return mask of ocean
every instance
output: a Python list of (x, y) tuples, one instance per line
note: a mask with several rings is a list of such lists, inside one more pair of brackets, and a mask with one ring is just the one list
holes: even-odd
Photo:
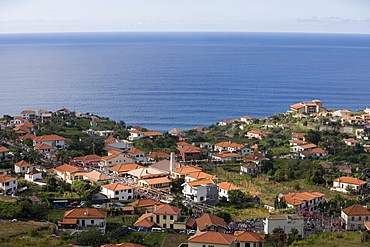
[(302, 101), (321, 100), (326, 108), (361, 110), (370, 106), (370, 35), (339, 34), (271, 33), (195, 32), (129, 32), (127, 33), (58, 33), (36, 34), (0, 34), (0, 114), (18, 115), (22, 110), (34, 110), (45, 109), (54, 111), (64, 107), (77, 112), (87, 112), (110, 118), (117, 121), (123, 120), (128, 125), (138, 125), (151, 130), (168, 131), (176, 127), (186, 130), (198, 126), (209, 126), (221, 120), (238, 118), (245, 116), (260, 118), (287, 111), (291, 105)]

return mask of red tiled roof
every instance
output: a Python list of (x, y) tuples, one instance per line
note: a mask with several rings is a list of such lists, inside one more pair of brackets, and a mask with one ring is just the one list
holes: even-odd
[(347, 177), (339, 177), (341, 178), (337, 178), (332, 181), (344, 183), (353, 184), (359, 185), (364, 184), (367, 182), (362, 180), (361, 180), (357, 178)]
[(316, 198), (326, 195), (318, 192), (299, 192), (297, 193), (292, 193), (284, 195), (283, 197), (287, 204), (294, 205), (299, 205), (307, 201), (309, 201), (315, 198)]
[(181, 210), (182, 209), (166, 204), (158, 206), (156, 210), (152, 212), (154, 213), (152, 214), (156, 214), (171, 215), (177, 215)]
[(8, 182), (14, 180), (18, 179), (10, 176), (9, 176), (1, 174), (0, 175), (0, 183), (3, 183)]
[(34, 141), (44, 142), (45, 141), (63, 140), (64, 140), (66, 139), (62, 137), (57, 135), (45, 135), (43, 136), (39, 136), (34, 139)]
[(209, 231), (210, 232), (198, 232), (194, 235), (188, 239), (188, 242), (192, 242), (203, 243), (212, 244), (229, 245), (233, 243), (235, 241), (236, 237), (236, 236), (229, 234), (221, 233), (217, 232), (213, 232)]
[(144, 152), (136, 148), (131, 148), (128, 152), (128, 153), (137, 154), (144, 153)]
[(7, 152), (10, 150), (5, 147), (4, 146), (0, 146), (0, 152)]
[(185, 182), (191, 187), (199, 186), (201, 185), (214, 184), (214, 182), (212, 180), (208, 179), (200, 179), (195, 181), (189, 182)]
[(225, 222), (224, 219), (221, 218), (210, 214), (204, 214), (203, 216), (197, 219), (196, 220), (197, 226), (200, 231), (204, 230), (207, 227), (212, 225), (217, 226), (221, 226), (225, 228), (227, 227)]
[(94, 208), (76, 208), (65, 212), (64, 215), (63, 219), (68, 219), (87, 218), (106, 218), (107, 216), (107, 212)]
[(31, 164), (23, 160), (21, 161), (16, 163), (13, 165), (20, 167), (26, 167), (33, 166)]
[(219, 183), (218, 186), (220, 189), (231, 191), (229, 190), (238, 190), (242, 189), (232, 184), (227, 182), (222, 182), (224, 183)]
[(217, 177), (207, 173), (201, 171), (193, 173), (192, 173), (186, 176), (189, 177), (196, 179), (200, 179), (204, 178), (211, 179), (217, 179)]
[(53, 147), (49, 145), (42, 143), (39, 144), (35, 146), (34, 147), (34, 148), (38, 149), (42, 149), (40, 150), (45, 149), (53, 149)]
[(370, 215), (370, 211), (359, 204), (356, 204), (341, 210), (347, 215), (349, 216), (353, 216), (368, 215)]
[(241, 231), (237, 231), (233, 234), (237, 236), (237, 240), (243, 242), (258, 242), (264, 238), (260, 235), (254, 232)]
[(133, 186), (129, 186), (117, 183), (111, 183), (113, 184), (102, 185), (101, 187), (105, 188), (109, 190), (115, 191), (128, 189), (132, 189), (134, 188)]

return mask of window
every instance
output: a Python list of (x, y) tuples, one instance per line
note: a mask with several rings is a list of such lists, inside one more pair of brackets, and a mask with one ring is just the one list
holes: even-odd
[(360, 222), (362, 219), (362, 217), (360, 215), (358, 219)]
[(353, 219), (350, 220), (354, 221), (354, 217), (350, 217)]
[(166, 220), (166, 215), (163, 215), (163, 220)]
[(132, 193), (131, 189), (128, 189), (128, 193)]
[(170, 218), (170, 220), (173, 220), (173, 215), (171, 215)]
[(94, 224), (94, 220), (91, 220), (91, 224)]
[(166, 228), (166, 224), (163, 224), (163, 228)]

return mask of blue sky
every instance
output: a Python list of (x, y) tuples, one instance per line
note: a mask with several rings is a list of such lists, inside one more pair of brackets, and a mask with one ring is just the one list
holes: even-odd
[(102, 31), (235, 31), (258, 32), (308, 32), (331, 33), (365, 33), (370, 34), (370, 0), (219, 0), (93, 0), (0, 0), (0, 33), (47, 32), (79, 32)]

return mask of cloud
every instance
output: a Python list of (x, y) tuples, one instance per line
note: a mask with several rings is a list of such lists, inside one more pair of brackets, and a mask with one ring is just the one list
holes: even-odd
[(299, 18), (295, 20), (299, 23), (309, 23), (328, 24), (369, 24), (370, 22), (370, 18), (362, 19), (361, 18), (355, 19), (349, 18), (331, 17), (310, 17), (312, 18), (305, 19)]

